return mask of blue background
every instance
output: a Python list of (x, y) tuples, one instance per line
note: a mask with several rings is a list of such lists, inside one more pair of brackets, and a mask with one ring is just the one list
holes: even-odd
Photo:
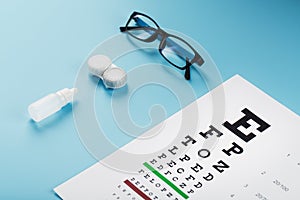
[[(300, 97), (299, 93), (300, 79), (300, 1), (296, 0), (277, 1), (257, 0), (246, 1), (234, 0), (205, 1), (201, 0), (185, 1), (166, 0), (162, 1), (142, 1), (138, 0), (124, 1), (111, 0), (107, 1), (92, 0), (64, 1), (12, 0), (0, 2), (0, 52), (1, 86), (0, 115), (1, 126), (0, 133), (0, 199), (59, 199), (51, 189), (85, 169), (97, 161), (87, 152), (81, 143), (74, 126), (71, 105), (65, 108), (48, 124), (34, 124), (29, 118), (27, 111), (27, 106), (38, 98), (65, 87), (72, 87), (79, 67), (91, 50), (99, 43), (109, 37), (119, 32), (118, 27), (124, 24), (133, 10), (141, 11), (150, 15), (163, 27), (177, 30), (186, 34), (204, 46), (217, 64), (224, 80), (238, 73), (295, 112), (300, 115)], [(169, 115), (177, 110), (177, 105), (171, 103)]]

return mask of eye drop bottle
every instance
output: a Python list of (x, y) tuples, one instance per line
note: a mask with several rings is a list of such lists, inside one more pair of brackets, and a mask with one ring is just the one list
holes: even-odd
[(29, 104), (28, 110), (29, 114), (34, 121), (38, 122), (46, 118), (60, 110), (63, 107), (72, 101), (74, 95), (77, 91), (76, 87), (71, 89), (65, 88), (55, 93), (50, 94), (38, 100), (30, 105)]

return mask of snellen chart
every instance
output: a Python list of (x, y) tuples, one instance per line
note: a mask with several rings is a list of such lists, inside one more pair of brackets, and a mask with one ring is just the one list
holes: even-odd
[[(175, 200), (188, 199), (197, 200), (201, 199), (258, 200), (280, 200), (284, 199), (295, 200), (300, 199), (300, 153), (299, 145), (300, 137), (298, 133), (300, 129), (300, 117), (289, 110), (238, 75), (236, 75), (223, 84), (226, 100), (225, 116), (223, 121), (219, 124), (210, 123), (206, 118), (212, 115), (212, 110), (209, 104), (209, 96), (203, 96), (194, 102), (201, 111), (199, 118), (205, 123), (195, 134), (185, 133), (179, 142), (169, 144), (170, 138), (166, 137), (156, 142), (162, 146), (168, 144), (166, 150), (135, 164), (137, 173), (126, 173), (117, 171), (98, 163), (66, 182), (55, 188), (55, 192), (63, 199), (113, 199), (136, 200), (140, 199)], [(123, 148), (123, 150), (134, 149), (138, 151), (148, 147), (136, 139)], [(167, 118), (166, 123), (175, 126), (180, 119), (180, 115), (175, 114), (174, 117)], [(209, 148), (202, 144), (211, 140), (217, 142)], [(167, 130), (161, 133), (171, 137), (172, 131)], [(111, 157), (118, 156), (118, 152), (114, 152)], [(218, 87), (211, 92), (219, 92)]]

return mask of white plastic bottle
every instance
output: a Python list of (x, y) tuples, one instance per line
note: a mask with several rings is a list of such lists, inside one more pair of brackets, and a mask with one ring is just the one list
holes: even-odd
[(65, 88), (55, 93), (50, 94), (38, 100), (30, 105), (29, 104), (28, 110), (29, 114), (34, 121), (38, 122), (57, 112), (58, 111), (63, 107), (72, 101), (74, 95), (77, 91), (76, 87), (71, 89)]

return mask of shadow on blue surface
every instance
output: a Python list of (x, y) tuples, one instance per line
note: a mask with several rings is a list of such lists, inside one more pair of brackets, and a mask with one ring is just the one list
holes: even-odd
[(73, 107), (76, 107), (76, 102), (72, 103), (74, 104), (68, 104), (62, 108), (62, 109), (40, 122), (35, 122), (34, 120), (30, 119), (29, 121), (30, 127), (32, 127), (33, 132), (36, 133), (41, 133), (46, 130), (54, 127), (57, 126), (58, 123), (63, 123), (64, 119), (68, 119), (67, 118), (66, 116), (71, 115)]

